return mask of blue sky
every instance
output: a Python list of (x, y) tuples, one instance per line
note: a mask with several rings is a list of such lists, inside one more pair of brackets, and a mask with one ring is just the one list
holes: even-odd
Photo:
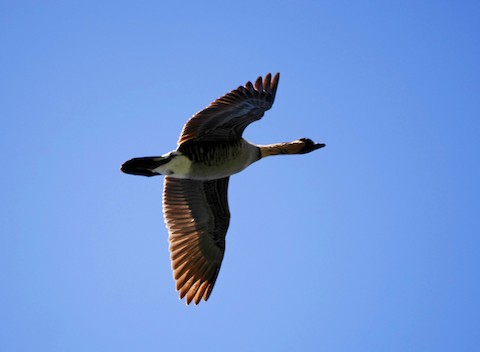
[[(155, 351), (164, 350), (229, 351), (471, 351), (480, 344), (479, 222), (480, 80), (480, 10), (477, 1), (349, 2), (345, 1), (139, 2), (1, 1), (0, 6), (0, 114), (2, 122), (0, 145), (2, 152), (0, 246), (0, 351)], [(163, 154), (173, 149), (185, 120), (219, 96), (260, 75), (278, 71), (282, 74), (275, 104), (262, 120), (251, 125), (243, 135), (250, 141), (263, 144), (309, 137), (328, 146), (305, 156), (268, 158), (231, 178), (229, 192), (232, 217), (222, 269), (209, 302), (189, 307), (177, 298), (170, 268), (167, 237), (161, 210), (162, 178), (133, 177), (119, 172), (120, 164), (131, 157)]]

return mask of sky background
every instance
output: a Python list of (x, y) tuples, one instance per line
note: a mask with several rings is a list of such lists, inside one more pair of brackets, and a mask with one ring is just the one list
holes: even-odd
[[(0, 144), (1, 152), (0, 195), (0, 351), (414, 351), (472, 351), (480, 345), (480, 157), (480, 4), (476, 1), (256, 1), (0, 1)], [(167, 236), (161, 209), (162, 178), (133, 177), (119, 172), (120, 164), (131, 157), (160, 155), (174, 149), (185, 120), (219, 96), (262, 74), (282, 72), (274, 107), (245, 131), (245, 138), (260, 145), (309, 137), (328, 146), (309, 155), (268, 158), (231, 178), (229, 192), (232, 217), (223, 267), (209, 301), (191, 307), (178, 300), (170, 267)]]

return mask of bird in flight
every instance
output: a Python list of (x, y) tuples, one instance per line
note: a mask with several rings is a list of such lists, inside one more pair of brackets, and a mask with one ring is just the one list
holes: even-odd
[(291, 142), (262, 145), (253, 144), (242, 138), (243, 131), (249, 124), (262, 118), (265, 112), (271, 108), (274, 101), (279, 79), (279, 72), (273, 78), (269, 73), (263, 79), (259, 76), (253, 85), (250, 81), (214, 101), (207, 107), (192, 116), (183, 127), (176, 149), (161, 156), (134, 158), (125, 162), (121, 167), (121, 171), (128, 174), (147, 176), (164, 175), (163, 206), (164, 218), (169, 235), (169, 245), (172, 269), (180, 299), (186, 298), (186, 304), (198, 303), (209, 298), (217, 278), (225, 251), (225, 239), (230, 220), (230, 215), (227, 197), (227, 190), (230, 176), (241, 171), (253, 163), (268, 156), (290, 154), (305, 154), (325, 146), (305, 137)]

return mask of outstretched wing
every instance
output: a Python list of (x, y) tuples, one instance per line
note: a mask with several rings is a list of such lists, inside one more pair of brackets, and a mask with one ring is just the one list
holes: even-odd
[(211, 142), (235, 140), (240, 138), (245, 128), (252, 122), (260, 119), (264, 114), (264, 112), (270, 109), (274, 101), (279, 79), (279, 72), (272, 78), (270, 73), (263, 78), (259, 76), (254, 85), (250, 81), (214, 101), (206, 108), (197, 113), (190, 118), (185, 125), (178, 141), (178, 149), (181, 150), (182, 145), (190, 141), (209, 141)]
[(165, 222), (169, 233), (170, 251), (173, 272), (177, 290), (181, 299), (186, 296), (187, 305), (193, 300), (197, 305), (203, 297), (206, 302), (212, 290), (219, 272), (225, 249), (225, 237), (229, 225), (230, 215), (228, 206), (227, 193), (229, 178), (225, 178), (207, 181), (203, 181), (184, 179), (179, 179), (166, 176), (164, 184), (163, 202)]

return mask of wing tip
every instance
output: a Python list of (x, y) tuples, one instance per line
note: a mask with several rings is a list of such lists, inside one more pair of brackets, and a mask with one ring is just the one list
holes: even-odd
[(178, 291), (180, 300), (185, 299), (186, 306), (193, 302), (197, 306), (202, 300), (206, 302), (209, 298), (217, 279), (220, 269), (220, 265), (210, 265), (207, 263), (201, 265), (198, 272), (187, 272), (177, 279), (174, 275), (176, 290)]
[(276, 72), (272, 77), (272, 73), (268, 72), (264, 77), (260, 76), (256, 79), (254, 85), (250, 80), (243, 86), (249, 90), (250, 90), (254, 87), (255, 91), (260, 92), (258, 93), (264, 94), (271, 95), (271, 103), (273, 104), (277, 89), (279, 81), (280, 76), (280, 72)]

